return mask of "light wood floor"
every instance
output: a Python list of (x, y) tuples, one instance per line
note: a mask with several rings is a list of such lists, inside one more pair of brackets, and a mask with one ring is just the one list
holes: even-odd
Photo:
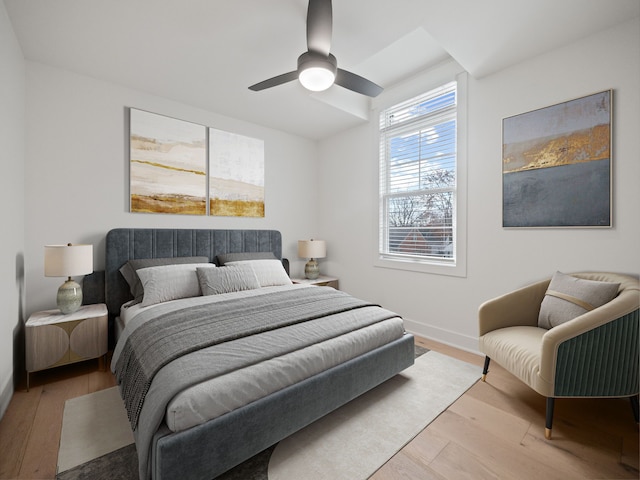
[[(371, 480), (484, 479), (606, 479), (639, 478), (639, 437), (628, 400), (620, 399), (557, 399), (552, 441), (544, 440), (544, 399), (496, 365), (492, 365), (486, 383), (478, 382), (444, 412), (374, 475)], [(113, 386), (115, 382), (110, 372), (98, 370), (98, 361), (90, 361), (32, 374), (30, 391), (26, 392), (26, 384), (16, 392), (0, 425), (0, 479), (54, 479), (64, 403), (68, 399)], [(418, 337), (417, 344), (480, 366), (482, 357)]]
[[(639, 478), (639, 434), (628, 399), (556, 399), (552, 441), (544, 439), (545, 400), (493, 362), (485, 383), (479, 381), (437, 418), (429, 426), (376, 473), (371, 480), (421, 479), (513, 479), (524, 480), (608, 479)], [(482, 367), (485, 358), (417, 337), (417, 344)]]

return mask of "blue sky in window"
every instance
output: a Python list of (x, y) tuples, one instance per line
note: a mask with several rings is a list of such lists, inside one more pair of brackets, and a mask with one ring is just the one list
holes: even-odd
[(454, 170), (456, 146), (455, 137), (455, 121), (449, 121), (406, 135), (394, 137), (390, 139), (391, 158), (389, 175), (393, 191), (414, 190), (421, 188), (420, 180), (427, 172), (439, 169)]
[(412, 108), (411, 115), (413, 117), (432, 113), (443, 108), (456, 104), (456, 92), (454, 91), (428, 100), (417, 105)]

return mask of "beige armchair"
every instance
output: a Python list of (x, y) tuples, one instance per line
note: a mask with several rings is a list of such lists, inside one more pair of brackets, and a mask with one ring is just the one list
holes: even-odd
[(582, 279), (619, 283), (618, 293), (613, 300), (550, 329), (538, 328), (538, 318), (541, 306), (551, 279), (545, 280), (485, 302), (479, 309), (479, 350), (486, 355), (482, 381), (486, 380), (490, 359), (496, 362), (547, 399), (545, 437), (550, 440), (555, 398), (570, 397), (630, 397), (635, 418), (638, 423), (640, 300), (640, 285), (637, 279), (629, 276), (611, 273), (578, 273), (570, 276)]

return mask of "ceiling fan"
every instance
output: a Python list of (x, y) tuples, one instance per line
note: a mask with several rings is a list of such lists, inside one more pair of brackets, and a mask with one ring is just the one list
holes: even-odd
[(383, 91), (382, 87), (360, 76), (337, 67), (336, 57), (330, 53), (332, 30), (332, 5), (331, 0), (310, 0), (307, 13), (307, 45), (308, 51), (299, 56), (297, 70), (286, 73), (255, 84), (249, 87), (250, 90), (258, 91), (277, 86), (298, 79), (303, 86), (312, 91), (322, 91), (327, 89), (334, 83), (352, 91), (371, 97), (375, 97)]

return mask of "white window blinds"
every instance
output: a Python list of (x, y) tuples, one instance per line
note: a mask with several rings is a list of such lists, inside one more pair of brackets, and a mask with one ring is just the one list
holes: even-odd
[(456, 163), (456, 82), (452, 82), (424, 94), (384, 110), (380, 115), (380, 138), (379, 253), (381, 258), (394, 259), (408, 259), (433, 262), (455, 263)]

